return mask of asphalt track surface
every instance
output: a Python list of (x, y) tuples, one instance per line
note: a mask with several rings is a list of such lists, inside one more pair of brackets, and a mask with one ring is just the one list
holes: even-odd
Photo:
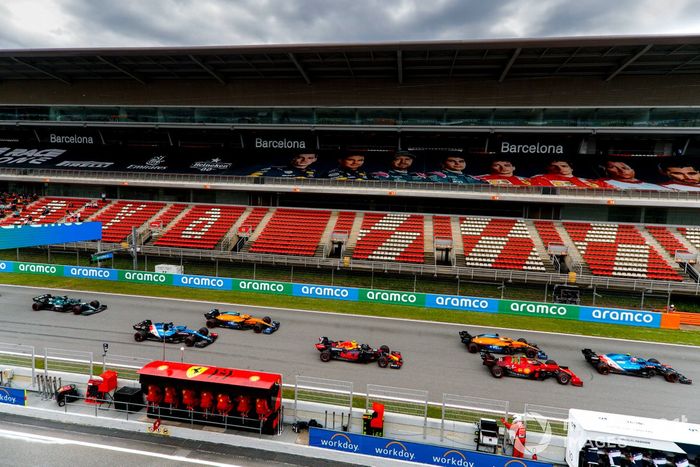
[[(157, 342), (134, 342), (132, 325), (145, 319), (173, 322), (197, 329), (205, 325), (203, 314), (213, 307), (250, 313), (255, 316), (267, 315), (281, 322), (280, 330), (271, 335), (218, 328), (219, 340), (204, 349), (185, 348), (184, 357), (185, 362), (282, 373), (284, 383), (293, 384), (297, 375), (354, 382), (354, 392), (365, 393), (367, 384), (429, 391), (429, 401), (441, 402), (444, 393), (510, 401), (510, 412), (522, 411), (526, 403), (562, 408), (576, 408), (700, 423), (700, 347), (625, 341), (610, 339), (426, 322), (245, 306), (81, 292), (57, 291), (0, 285), (0, 342), (31, 345), (42, 355), (44, 347), (94, 352), (96, 362), (101, 360), (103, 342), (109, 343), (109, 355), (123, 355), (154, 359), (162, 359), (163, 345)], [(584, 387), (562, 386), (553, 380), (537, 381), (508, 378), (494, 379), (476, 354), (469, 354), (459, 338), (458, 331), (466, 328), (472, 333), (496, 332), (513, 337), (523, 337), (538, 344), (550, 357), (562, 365), (568, 365), (584, 382)], [(695, 381), (692, 385), (671, 384), (658, 376), (648, 379), (618, 375), (599, 375), (583, 358), (580, 350), (587, 347), (599, 353), (620, 352), (660, 359)], [(321, 362), (315, 345), (320, 335), (334, 339), (352, 339), (378, 347), (383, 344), (402, 352), (405, 364), (401, 370), (383, 369), (374, 364), (355, 364), (341, 361)], [(42, 293), (66, 294), (89, 301), (96, 298), (109, 307), (106, 311), (92, 316), (81, 316), (44, 310), (37, 312), (31, 310), (32, 297)], [(166, 359), (179, 361), (181, 357), (180, 344), (166, 344)]]

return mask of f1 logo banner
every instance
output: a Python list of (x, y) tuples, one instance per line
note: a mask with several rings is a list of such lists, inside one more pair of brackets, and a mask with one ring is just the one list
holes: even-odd
[(99, 222), (87, 222), (85, 223), (34, 224), (19, 226), (12, 225), (6, 226), (0, 226), (0, 249), (7, 249), (85, 241), (101, 240), (102, 236), (102, 224)]

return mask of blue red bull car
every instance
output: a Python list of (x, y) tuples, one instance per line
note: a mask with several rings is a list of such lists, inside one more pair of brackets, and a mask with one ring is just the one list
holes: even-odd
[(182, 325), (175, 325), (171, 322), (167, 323), (162, 322), (154, 323), (150, 320), (145, 320), (132, 326), (136, 331), (134, 338), (137, 342), (141, 342), (145, 340), (152, 340), (160, 342), (173, 343), (183, 343), (189, 347), (196, 347), (200, 348), (208, 346), (219, 338), (217, 333), (210, 333), (206, 326), (196, 331), (188, 328)]
[(360, 344), (355, 341), (333, 341), (326, 337), (321, 337), (315, 347), (320, 353), (320, 361), (327, 362), (334, 359), (360, 363), (367, 363), (376, 361), (379, 367), (384, 368), (388, 366), (394, 369), (399, 369), (403, 366), (403, 361), (401, 353), (397, 351), (391, 351), (388, 346), (383, 345), (376, 349), (366, 344)]
[(551, 377), (555, 378), (557, 382), (563, 385), (570, 384), (574, 386), (583, 386), (583, 382), (567, 366), (559, 366), (554, 360), (548, 360), (544, 362), (536, 359), (519, 356), (505, 356), (498, 358), (487, 352), (482, 352), (481, 355), (484, 365), (488, 367), (492, 375), (496, 378), (507, 376), (530, 379), (541, 380), (547, 379)]
[(600, 374), (605, 375), (612, 373), (643, 377), (649, 378), (656, 375), (661, 375), (669, 382), (674, 383), (678, 382), (682, 384), (692, 384), (692, 380), (686, 377), (670, 366), (661, 363), (657, 360), (653, 358), (646, 359), (628, 354), (615, 353), (597, 354), (590, 349), (583, 349), (582, 352), (585, 358)]

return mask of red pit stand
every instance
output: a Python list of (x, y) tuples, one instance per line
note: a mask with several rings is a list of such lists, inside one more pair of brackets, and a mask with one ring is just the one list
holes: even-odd
[(113, 400), (112, 393), (117, 388), (117, 383), (118, 373), (112, 370), (107, 370), (97, 377), (92, 378), (88, 381), (85, 402), (93, 404), (100, 404), (107, 402), (111, 405)]
[(384, 414), (385, 408), (384, 404), (373, 402), (372, 405), (372, 412), (363, 415), (363, 434), (374, 436), (383, 437)]

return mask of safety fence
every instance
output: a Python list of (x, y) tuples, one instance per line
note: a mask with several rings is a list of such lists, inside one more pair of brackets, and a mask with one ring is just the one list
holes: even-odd
[[(285, 403), (293, 412), (294, 422), (315, 418), (328, 429), (353, 430), (352, 420), (358, 417), (357, 411), (371, 412), (374, 402), (382, 404), (387, 418), (392, 421), (386, 425), (385, 432), (396, 438), (408, 440), (419, 439), (449, 440), (453, 445), (471, 445), (473, 432), (482, 419), (500, 420), (513, 418), (507, 401), (444, 393), (441, 403), (429, 402), (428, 391), (367, 384), (365, 393), (355, 392), (352, 382), (298, 375), (293, 384), (285, 384)], [(24, 345), (1, 344), (0, 349), (0, 375), (5, 370), (31, 369), (31, 378), (26, 378), (24, 382), (2, 381), (2, 386), (27, 389), (41, 394), (43, 399), (54, 399), (57, 389), (64, 384), (88, 379), (99, 372), (99, 363), (94, 362), (93, 353), (49, 348), (45, 348), (43, 354), (37, 353), (33, 347)], [(529, 431), (559, 435), (566, 435), (567, 409), (526, 404), (524, 415)], [(116, 370), (121, 380), (137, 386), (139, 368), (151, 360), (136, 357), (103, 355), (102, 371)], [(252, 422), (214, 416), (210, 413), (169, 409), (165, 407), (156, 410), (171, 410), (167, 413), (155, 413), (179, 422), (192, 424), (204, 420), (210, 425), (250, 427)], [(92, 399), (94, 415), (100, 415), (114, 409), (112, 400)], [(127, 419), (133, 410), (125, 410)], [(75, 399), (86, 399), (74, 395)]]
[(634, 310), (515, 300), (509, 300), (444, 294), (424, 293), (295, 283), (289, 282), (240, 279), (210, 276), (164, 273), (141, 271), (7, 261), (0, 261), (0, 272), (11, 272), (51, 276), (93, 279), (120, 282), (171, 286), (224, 291), (251, 292), (273, 295), (325, 299), (386, 305), (397, 305), (463, 311), (529, 316), (653, 328), (678, 328), (678, 320), (670, 320), (671, 314), (640, 310)]

